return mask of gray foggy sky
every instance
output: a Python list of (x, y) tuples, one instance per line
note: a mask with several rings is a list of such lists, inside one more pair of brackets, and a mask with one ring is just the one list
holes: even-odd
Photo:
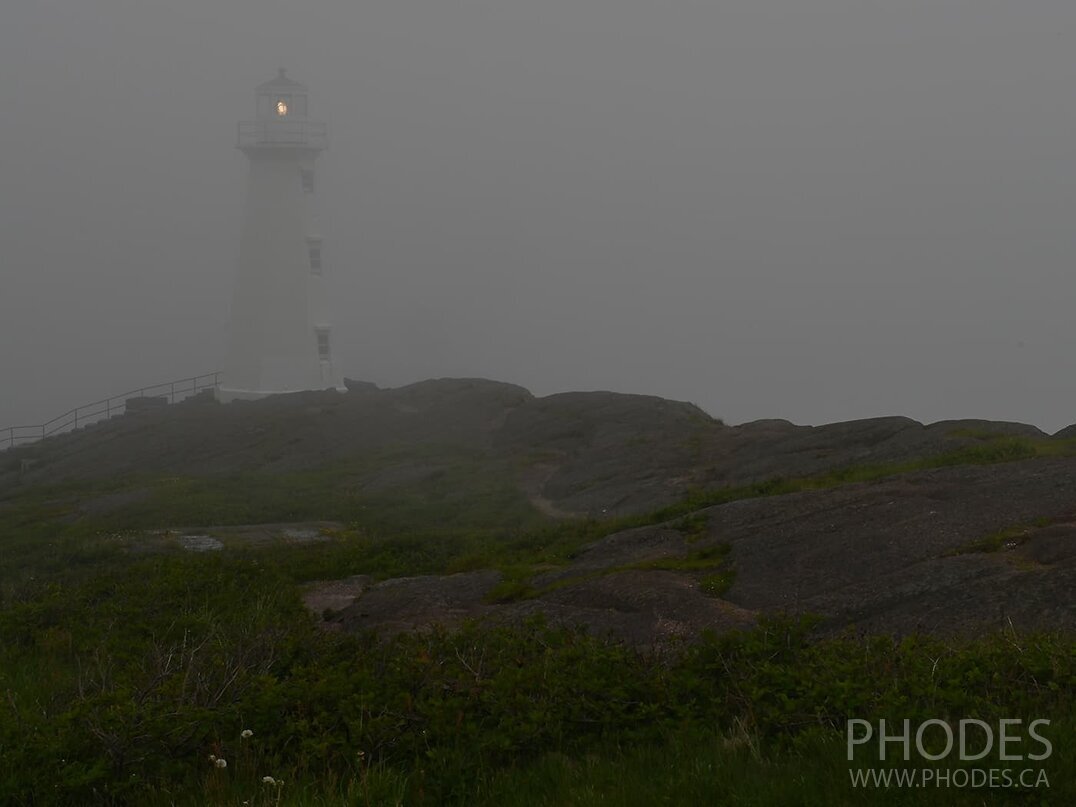
[(71, 406), (135, 386), (215, 369), (221, 363), (239, 235), (246, 158), (233, 148), (236, 120), (253, 117), (253, 89), (282, 66), (313, 90), (313, 115), (329, 121), (331, 148), (318, 162), (325, 255), (336, 285), (336, 347), (348, 375), (393, 386), (428, 377), (473, 375), (517, 382), (540, 394), (569, 389), (614, 389), (691, 400), (731, 422), (774, 416), (811, 424), (891, 413), (928, 420), (973, 417), (1022, 420), (1052, 430), (1076, 420), (1074, 213), (1076, 209), (1076, 5), (1069, 0), (459, 0), (183, 0), (6, 0), (0, 10), (0, 239), (4, 249), (0, 293), (0, 426), (44, 420)]

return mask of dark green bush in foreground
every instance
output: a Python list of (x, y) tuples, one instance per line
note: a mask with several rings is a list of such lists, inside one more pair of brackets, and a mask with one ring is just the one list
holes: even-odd
[[(66, 588), (54, 586), (0, 613), (3, 646), (0, 685), (6, 701), (0, 715), (0, 804), (238, 803), (265, 794), (262, 775), (285, 779), (289, 803), (316, 803), (334, 793), (358, 803), (472, 804), (480, 792), (496, 793), (498, 771), (525, 771), (530, 763), (548, 765), (551, 754), (579, 760), (643, 749), (658, 753), (677, 737), (742, 738), (761, 753), (794, 754), (803, 738), (837, 737), (846, 718), (1048, 717), (1060, 723), (1071, 718), (1076, 679), (1076, 646), (1069, 638), (997, 636), (956, 646), (928, 638), (808, 640), (804, 623), (771, 623), (752, 632), (705, 640), (668, 659), (656, 658), (576, 632), (537, 624), (402, 636), (390, 642), (318, 634), (285, 581), (256, 562), (167, 556)], [(226, 771), (211, 767), (210, 754), (229, 760)]]

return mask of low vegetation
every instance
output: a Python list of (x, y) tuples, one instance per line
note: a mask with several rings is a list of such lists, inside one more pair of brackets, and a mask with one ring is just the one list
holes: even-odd
[(729, 590), (735, 581), (735, 569), (730, 567), (704, 577), (700, 582), (700, 590), (705, 594), (712, 597), (721, 597)]
[[(810, 621), (768, 620), (754, 631), (706, 638), (671, 655), (655, 656), (537, 621), (514, 628), (473, 625), (386, 640), (321, 632), (299, 601), (303, 582), (362, 574), (385, 577), (491, 568), (506, 572), (498, 597), (530, 597), (534, 572), (562, 564), (588, 542), (617, 529), (668, 522), (694, 541), (705, 535), (705, 507), (737, 499), (812, 490), (960, 463), (1001, 462), (1060, 451), (1023, 438), (1000, 438), (916, 463), (853, 468), (818, 476), (701, 492), (653, 513), (604, 521), (552, 522), (538, 514), (502, 475), (461, 457), (441, 474), (424, 477), (408, 495), (350, 488), (347, 469), (280, 477), (252, 474), (213, 480), (140, 478), (22, 491), (0, 503), (0, 804), (517, 805), (700, 803), (776, 804), (863, 803), (849, 786), (842, 727), (848, 719), (1048, 718), (1056, 754), (1043, 764), (1053, 785), (1048, 792), (1006, 794), (1025, 804), (1068, 804), (1076, 795), (1076, 643), (1068, 636), (1001, 634), (959, 643), (924, 637), (811, 639)], [(163, 527), (330, 518), (346, 525), (327, 541), (308, 545), (229, 546), (225, 553), (181, 553), (156, 531)], [(726, 548), (718, 544), (646, 565), (698, 572), (703, 591), (720, 597), (735, 579)], [(933, 794), (905, 790), (879, 794), (872, 803), (932, 803)], [(948, 791), (948, 803), (982, 804), (982, 791)], [(121, 503), (104, 513), (93, 506), (108, 496)]]
[(1040, 518), (1030, 524), (1016, 525), (993, 533), (971, 542), (954, 550), (951, 554), (992, 553), (1014, 548), (1024, 543), (1033, 535), (1036, 530), (1050, 525), (1052, 519), (1046, 518)]

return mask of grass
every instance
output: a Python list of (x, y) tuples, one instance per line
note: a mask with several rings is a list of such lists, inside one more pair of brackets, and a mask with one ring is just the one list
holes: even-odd
[[(1048, 716), (1058, 723), (1049, 735), (1061, 753), (1048, 767), (1060, 787), (1072, 777), (1073, 695), (1072, 640), (1064, 637), (999, 635), (959, 644), (924, 638), (808, 640), (804, 624), (773, 622), (751, 632), (707, 638), (675, 660), (659, 659), (577, 633), (541, 625), (405, 635), (388, 642), (317, 635), (278, 581), (220, 559), (200, 558), (180, 566), (139, 566), (137, 577), (114, 576), (81, 592), (72, 602), (54, 600), (52, 613), (4, 613), (3, 628), (14, 644), (4, 647), (0, 681), (13, 707), (0, 726), (0, 799), (10, 804), (36, 804), (44, 792), (57, 804), (210, 804), (269, 803), (279, 795), (283, 804), (469, 804), (826, 803), (852, 803), (841, 731), (846, 717), (870, 719)], [(229, 760), (226, 771), (211, 766), (208, 754)], [(260, 783), (266, 774), (285, 781), (283, 789)]]
[[(719, 544), (690, 552), (684, 557), (668, 556), (646, 560), (635, 563), (598, 569), (564, 578), (541, 586), (535, 585), (530, 581), (536, 569), (526, 565), (517, 565), (504, 570), (504, 579), (487, 593), (486, 601), (490, 603), (505, 603), (538, 598), (562, 588), (598, 578), (631, 570), (679, 571), (684, 572), (712, 571), (724, 565), (731, 548), (730, 544)], [(734, 569), (726, 568), (708, 575), (700, 583), (700, 589), (710, 596), (720, 596), (730, 587), (735, 577)]]
[[(472, 804), (505, 805), (701, 803), (754, 804), (859, 803), (847, 785), (840, 726), (849, 718), (1050, 716), (1058, 730), (1049, 797), (1018, 796), (1028, 803), (1071, 803), (1076, 649), (1070, 636), (998, 635), (967, 642), (873, 637), (810, 640), (806, 625), (773, 622), (747, 633), (708, 638), (672, 661), (544, 625), (401, 636), (389, 642), (319, 633), (299, 600), (303, 582), (362, 573), (383, 577), (500, 568), (505, 576), (498, 598), (531, 597), (533, 573), (562, 565), (589, 542), (616, 530), (669, 523), (693, 543), (707, 533), (705, 507), (739, 499), (815, 490), (933, 468), (1072, 453), (1073, 442), (992, 438), (940, 457), (694, 493), (681, 503), (634, 517), (554, 523), (534, 511), (499, 467), (484, 466), (476, 455), (438, 449), (422, 456), (398, 452), (314, 472), (279, 475), (251, 473), (209, 479), (137, 477), (18, 491), (0, 504), (0, 804)], [(338, 520), (347, 525), (325, 544), (234, 547), (222, 554), (191, 555), (147, 544), (146, 529), (299, 520)], [(700, 573), (703, 591), (720, 597), (736, 578), (725, 546), (713, 546), (643, 565)], [(381, 467), (412, 467), (421, 459), (430, 471), (397, 486), (385, 485)], [(93, 510), (100, 498), (138, 489), (145, 492), (108, 512)], [(948, 792), (953, 803), (978, 803), (999, 793)], [(874, 794), (893, 803), (923, 804), (921, 793)], [(1015, 537), (999, 533), (983, 543), (985, 552)], [(209, 766), (210, 753), (229, 759), (227, 770)], [(282, 787), (262, 785), (265, 774), (285, 781)]]
[(639, 562), (617, 569), (621, 570), (626, 568), (652, 570), (691, 571), (707, 570), (714, 568), (722, 564), (731, 550), (731, 544), (718, 544), (690, 552), (686, 557), (662, 557)]
[[(552, 807), (569, 804), (578, 807), (647, 807), (654, 804), (686, 805), (723, 804), (762, 805), (857, 805), (866, 804), (916, 805), (1001, 803), (1007, 794), (1014, 803), (1067, 804), (1075, 791), (1062, 772), (1073, 769), (1072, 753), (1043, 768), (1053, 774), (1050, 790), (1005, 794), (997, 791), (921, 788), (873, 788), (869, 791), (851, 789), (844, 736), (838, 732), (813, 732), (793, 748), (779, 751), (761, 747), (751, 735), (712, 732), (672, 734), (661, 743), (588, 755), (580, 758), (554, 753), (544, 755), (532, 764), (496, 775), (484, 784), (477, 804), (528, 807)], [(1071, 725), (1060, 727), (1059, 740), (1071, 748), (1076, 732)], [(872, 767), (901, 771), (898, 766), (874, 763)]]
[(1016, 547), (1030, 539), (1037, 530), (1048, 526), (1052, 523), (1052, 519), (1044, 517), (1035, 520), (1029, 524), (1017, 525), (995, 532), (954, 549), (949, 555), (956, 555), (982, 553), (993, 553)]
[[(858, 465), (808, 477), (776, 478), (746, 485), (691, 492), (675, 504), (646, 513), (603, 519), (584, 519), (555, 522), (537, 512), (515, 486), (508, 468), (484, 462), (481, 454), (452, 447), (394, 448), (313, 471), (275, 474), (253, 472), (198, 478), (138, 475), (92, 483), (68, 483), (24, 491), (0, 503), (4, 523), (11, 526), (2, 546), (8, 562), (0, 565), (0, 604), (47, 579), (75, 580), (122, 561), (144, 530), (181, 525), (186, 527), (307, 520), (337, 520), (349, 525), (339, 540), (321, 546), (276, 548), (270, 561), (296, 582), (365, 573), (380, 578), (498, 568), (506, 579), (491, 596), (496, 602), (524, 598), (537, 593), (528, 578), (537, 571), (567, 564), (586, 544), (617, 531), (669, 523), (693, 543), (706, 534), (708, 519), (703, 509), (738, 500), (829, 489), (848, 484), (867, 483), (898, 474), (966, 464), (987, 464), (1076, 453), (1076, 440), (1033, 440), (1021, 437), (979, 436), (976, 443), (940, 455), (901, 463)], [(143, 491), (142, 497), (105, 513), (79, 514), (84, 503), (130, 490)], [(429, 472), (397, 485), (374, 484), (397, 468), (405, 469), (426, 465)]]
[(708, 596), (718, 598), (724, 596), (735, 582), (736, 573), (734, 568), (726, 568), (716, 573), (708, 575), (700, 581), (700, 590)]
[(537, 595), (538, 591), (529, 581), (533, 573), (533, 567), (529, 565), (501, 566), (503, 578), (500, 582), (492, 587), (485, 597), (487, 603), (506, 603), (532, 598)]
[[(841, 731), (809, 731), (791, 747), (773, 748), (743, 730), (687, 729), (669, 731), (651, 743), (619, 747), (612, 743), (600, 743), (584, 755), (548, 750), (520, 763), (480, 774), (466, 798), (445, 802), (486, 807), (648, 807), (655, 804), (684, 805), (734, 804), (741, 805), (906, 805), (1027, 803), (1046, 806), (1070, 804), (1075, 790), (1064, 774), (1074, 769), (1075, 728), (1068, 722), (1053, 727), (1051, 738), (1059, 751), (1040, 768), (1049, 776), (1050, 789), (1001, 791), (978, 788), (890, 788), (852, 789), (849, 770), (867, 767), (867, 758), (852, 767), (847, 763), (845, 737)], [(350, 777), (330, 777), (316, 786), (307, 781), (287, 781), (281, 789), (242, 777), (219, 777), (200, 794), (178, 804), (232, 803), (270, 804), (277, 793), (281, 804), (297, 807), (322, 807), (326, 805), (398, 805), (416, 803), (418, 778), (376, 763), (364, 767)], [(881, 763), (872, 755), (869, 766), (888, 771), (907, 770), (909, 766)], [(209, 801), (205, 796), (223, 791), (231, 800)], [(927, 763), (923, 766), (938, 770), (943, 766)]]
[(692, 543), (701, 539), (707, 534), (709, 523), (709, 519), (705, 513), (693, 513), (676, 520), (672, 525), (673, 528), (681, 532), (688, 543)]

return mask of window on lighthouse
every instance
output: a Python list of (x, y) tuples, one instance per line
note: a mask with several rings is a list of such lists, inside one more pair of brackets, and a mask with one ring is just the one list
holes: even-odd
[(320, 361), (330, 361), (330, 349), (329, 330), (326, 328), (319, 328), (316, 330), (318, 354)]
[(288, 113), (288, 107), (287, 102), (283, 99), (279, 99), (276, 103), (276, 112), (279, 117), (285, 117)]

